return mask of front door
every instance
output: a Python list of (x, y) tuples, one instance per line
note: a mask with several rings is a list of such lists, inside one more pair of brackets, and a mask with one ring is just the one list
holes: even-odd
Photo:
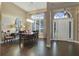
[(58, 40), (69, 40), (73, 39), (73, 25), (72, 27), (73, 23), (71, 19), (57, 19), (59, 20), (55, 19), (57, 20), (53, 20), (53, 39)]

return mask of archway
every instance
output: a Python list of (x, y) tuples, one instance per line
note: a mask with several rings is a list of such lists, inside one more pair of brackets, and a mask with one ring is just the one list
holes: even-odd
[(53, 39), (56, 40), (66, 40), (70, 41), (73, 40), (73, 22), (72, 15), (67, 11), (62, 10), (64, 11), (59, 11), (55, 13), (53, 19), (54, 17), (53, 24)]

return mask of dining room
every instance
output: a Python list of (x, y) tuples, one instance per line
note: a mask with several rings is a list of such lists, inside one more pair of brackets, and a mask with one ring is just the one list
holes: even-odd
[(1, 53), (0, 54), (2, 56), (70, 56), (74, 55), (78, 56), (79, 54), (79, 39), (78, 34), (79, 36), (78, 29), (78, 25), (79, 3), (67, 3), (63, 2), (59, 3), (40, 2), (1, 2), (1, 13), (0, 18), (1, 18), (0, 22), (1, 20), (0, 26), (1, 24), (0, 32), (1, 32), (0, 49)]

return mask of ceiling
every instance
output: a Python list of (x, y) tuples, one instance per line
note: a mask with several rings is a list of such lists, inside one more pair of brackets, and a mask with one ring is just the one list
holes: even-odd
[(28, 12), (41, 9), (45, 9), (47, 6), (46, 7), (47, 3), (45, 2), (13, 2), (14, 4), (23, 9), (27, 12)]
[(13, 3), (27, 12), (28, 12), (41, 9), (46, 9), (48, 4), (48, 8), (56, 8), (60, 7), (64, 6), (62, 7), (69, 6), (79, 4), (79, 2), (47, 2), (49, 3), (45, 2), (13, 2)]
[(53, 2), (55, 3), (50, 2), (48, 5), (49, 7), (47, 8), (54, 8), (65, 7), (75, 5), (79, 4), (79, 2)]

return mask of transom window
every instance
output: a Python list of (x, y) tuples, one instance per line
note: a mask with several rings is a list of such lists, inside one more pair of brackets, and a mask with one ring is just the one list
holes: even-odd
[(66, 11), (59, 11), (61, 12), (56, 12), (54, 16), (54, 19), (58, 19), (65, 18), (71, 18), (70, 14)]
[(31, 16), (32, 19), (44, 19), (44, 13), (39, 13), (41, 14), (36, 14)]

